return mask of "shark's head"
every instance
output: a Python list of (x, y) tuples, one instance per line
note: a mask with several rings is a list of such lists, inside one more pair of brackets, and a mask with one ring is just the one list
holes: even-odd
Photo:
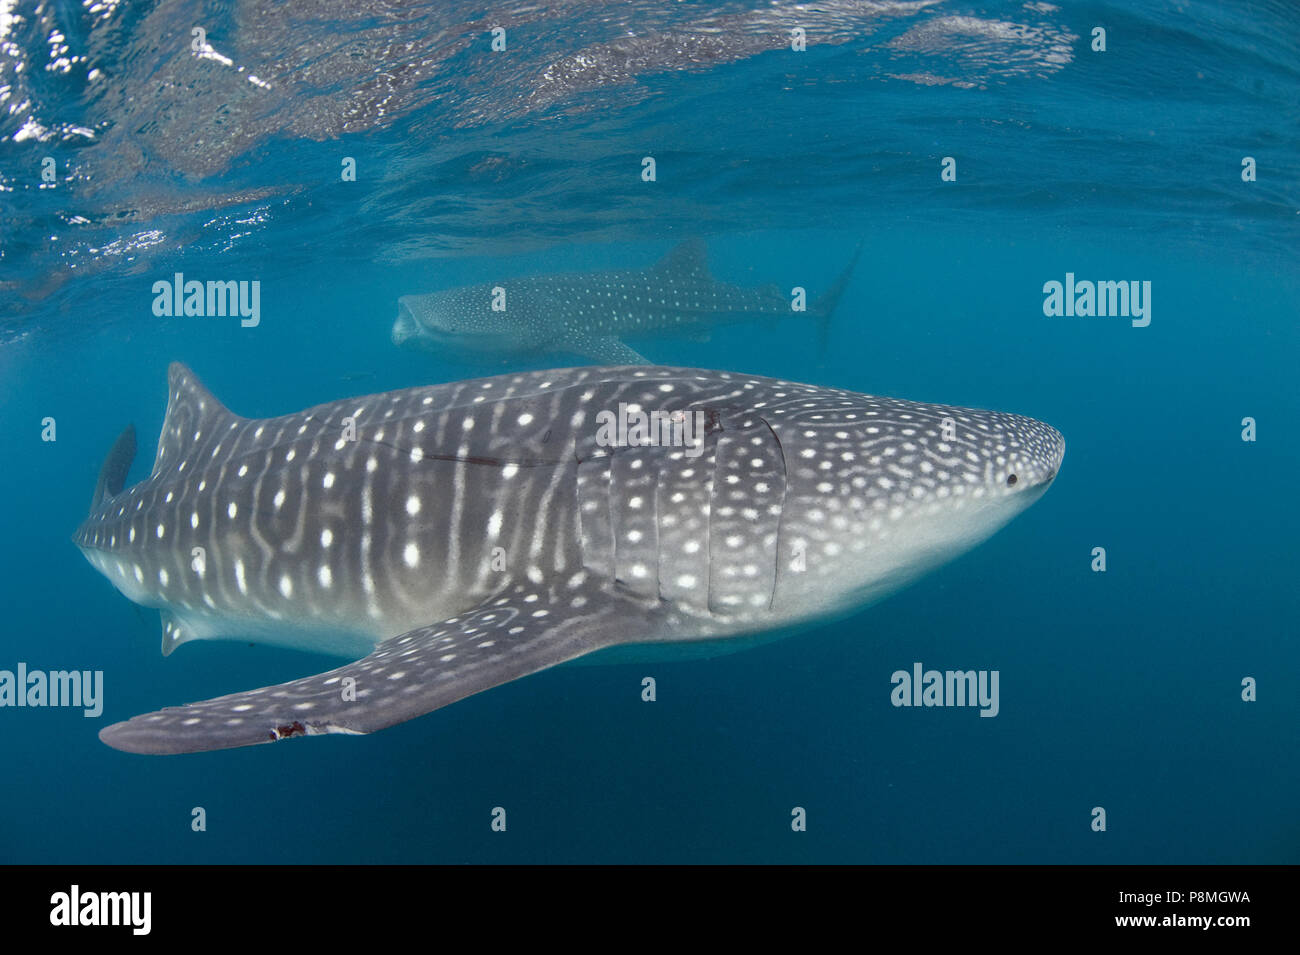
[(416, 346), (428, 349), (491, 353), (508, 352), (532, 346), (543, 332), (536, 321), (530, 321), (521, 304), (507, 303), (501, 295), (494, 296), (494, 286), (478, 285), (425, 294), (404, 296), (398, 299), (398, 314), (391, 332), (392, 342), (397, 345)]
[(1062, 462), (1065, 443), (1060, 433), (1045, 423), (1021, 415), (847, 394), (845, 398), (805, 412), (780, 431), (788, 477), (781, 535), (783, 548), (806, 553), (809, 573), (795, 588), (796, 599), (833, 604), (857, 604), (892, 593), (928, 570), (976, 546), (1041, 497), (1055, 479)]

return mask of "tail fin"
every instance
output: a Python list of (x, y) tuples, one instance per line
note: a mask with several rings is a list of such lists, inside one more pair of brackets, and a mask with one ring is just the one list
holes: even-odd
[(124, 486), (126, 477), (136, 454), (136, 432), (132, 423), (119, 436), (112, 447), (101, 468), (91, 505), (92, 512), (98, 508), (103, 501), (120, 493)]
[(819, 350), (824, 356), (828, 347), (831, 318), (852, 276), (863, 249), (864, 240), (859, 240), (850, 261), (830, 288), (814, 305), (812, 311), (818, 323), (819, 339)]

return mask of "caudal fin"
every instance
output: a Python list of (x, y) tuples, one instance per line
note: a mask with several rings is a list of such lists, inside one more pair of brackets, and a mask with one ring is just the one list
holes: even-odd
[(824, 355), (828, 349), (831, 318), (852, 276), (863, 249), (864, 239), (859, 241), (848, 264), (825, 294), (813, 305), (813, 314), (817, 321), (819, 337), (819, 351)]
[(124, 486), (126, 477), (133, 462), (137, 449), (135, 428), (131, 423), (118, 437), (102, 465), (92, 501), (91, 510), (96, 510), (104, 500), (115, 496), (121, 492)]

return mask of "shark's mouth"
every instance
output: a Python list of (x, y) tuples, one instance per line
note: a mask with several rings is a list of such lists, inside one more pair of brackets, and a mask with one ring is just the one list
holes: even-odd
[(443, 347), (460, 352), (494, 354), (518, 344), (522, 337), (514, 330), (463, 330), (449, 328), (417, 319), (411, 307), (403, 300), (399, 300), (397, 317), (394, 322), (391, 334), (394, 345), (417, 345), (430, 349)]
[(418, 336), (420, 332), (419, 326), (409, 308), (399, 300), (397, 317), (394, 322), (391, 334), (393, 343), (399, 346), (411, 339)]

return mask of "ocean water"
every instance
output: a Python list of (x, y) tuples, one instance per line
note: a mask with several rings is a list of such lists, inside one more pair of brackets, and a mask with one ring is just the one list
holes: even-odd
[[(1300, 13), (1292, 3), (822, 3), (307, 4), (0, 1), (0, 534), (0, 668), (102, 670), (103, 716), (70, 709), (0, 707), (0, 862), (856, 862), (1239, 863), (1300, 861), (1300, 656), (1296, 572), (1300, 325)], [(870, 393), (1019, 412), (1057, 426), (1068, 442), (1062, 472), (1045, 497), (989, 541), (874, 607), (778, 642), (709, 661), (549, 669), (380, 733), (178, 757), (127, 756), (98, 742), (100, 727), (141, 712), (318, 673), (339, 660), (239, 641), (195, 642), (162, 659), (157, 614), (131, 605), (71, 545), (112, 438), (134, 421), (142, 446), (130, 482), (144, 478), (165, 406), (167, 362), (182, 360), (237, 414), (268, 417), (347, 396), (510, 371), (582, 363), (580, 355), (468, 359), (395, 348), (388, 338), (398, 296), (525, 274), (648, 266), (684, 238), (704, 237), (714, 274), (736, 284), (826, 287), (862, 241), (865, 250), (831, 325), (828, 348), (802, 317), (718, 328), (707, 342), (663, 333), (633, 341), (652, 361), (769, 375)], [(891, 675), (913, 667), (998, 670), (1001, 709), (893, 707)], [(152, 284), (175, 276), (261, 282), (260, 320), (154, 316)], [(1150, 282), (1146, 317), (1046, 315), (1044, 284), (1077, 280)], [(658, 681), (655, 703), (640, 700), (645, 675)], [(489, 827), (496, 806), (508, 810), (507, 832)]]

